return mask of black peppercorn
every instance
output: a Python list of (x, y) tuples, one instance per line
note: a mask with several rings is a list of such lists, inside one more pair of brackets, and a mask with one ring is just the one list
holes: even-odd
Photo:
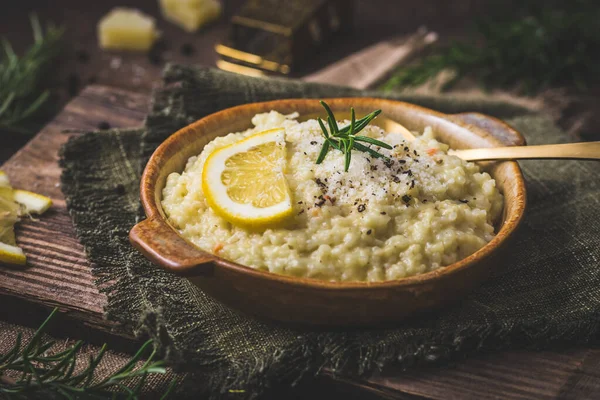
[(190, 57), (189, 56), (193, 55), (194, 51), (195, 51), (194, 47), (190, 44), (188, 43), (186, 43), (182, 45), (180, 51), (182, 55), (186, 56)]
[(97, 128), (101, 130), (107, 130), (111, 128), (111, 126), (108, 122), (104, 121), (102, 121), (97, 124)]

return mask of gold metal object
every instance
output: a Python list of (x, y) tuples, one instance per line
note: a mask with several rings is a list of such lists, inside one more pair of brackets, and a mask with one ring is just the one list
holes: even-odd
[[(222, 44), (217, 44), (215, 47), (216, 52), (221, 55), (229, 58), (238, 60), (246, 63), (255, 65), (257, 68), (247, 67), (258, 71), (263, 70), (285, 74), (289, 73), (290, 69), (288, 65), (278, 63), (266, 60), (262, 57), (226, 46)], [(218, 64), (216, 65), (220, 68)]]
[(249, 76), (259, 77), (266, 76), (264, 72), (260, 70), (244, 66), (236, 64), (223, 60), (217, 60), (216, 63), (217, 67), (222, 70), (239, 74)]
[(560, 144), (529, 146), (498, 147), (488, 148), (455, 150), (451, 150), (447, 153), (455, 155), (467, 161), (502, 160), (535, 159), (572, 159), (595, 160), (600, 160), (600, 142), (584, 142), (580, 143)]
[[(304, 60), (308, 59), (334, 34), (342, 31), (351, 25), (352, 13), (352, 0), (248, 0), (232, 19), (229, 34), (223, 41), (215, 46), (215, 50), (220, 56), (219, 68), (243, 74), (255, 76), (262, 72), (287, 75)], [(234, 68), (235, 63), (243, 68)]]

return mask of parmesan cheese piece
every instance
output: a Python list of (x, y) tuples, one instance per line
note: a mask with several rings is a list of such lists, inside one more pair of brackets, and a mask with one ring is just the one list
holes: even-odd
[(216, 0), (160, 0), (160, 4), (164, 17), (168, 20), (178, 25), (189, 32), (193, 32), (197, 30), (202, 26), (218, 18), (221, 13), (221, 4)]
[(115, 8), (99, 21), (98, 26), (98, 34), (100, 47), (107, 49), (145, 51), (150, 49), (159, 34), (155, 27), (155, 20), (136, 9), (124, 8)]

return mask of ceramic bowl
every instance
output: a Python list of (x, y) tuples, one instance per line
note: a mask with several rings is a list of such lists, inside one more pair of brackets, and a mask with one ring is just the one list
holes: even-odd
[[(321, 105), (315, 99), (289, 99), (241, 105), (212, 114), (176, 132), (157, 148), (147, 164), (141, 180), (141, 199), (147, 218), (130, 231), (130, 240), (148, 259), (171, 272), (186, 277), (209, 295), (231, 307), (256, 316), (290, 323), (329, 326), (356, 325), (370, 325), (396, 322), (416, 313), (448, 305), (462, 298), (507, 260), (505, 251), (524, 214), (526, 194), (522, 173), (517, 163), (510, 161), (481, 164), (495, 179), (504, 197), (505, 206), (501, 220), (497, 224), (497, 234), (492, 241), (470, 256), (453, 264), (422, 275), (377, 283), (356, 282), (340, 283), (285, 276), (258, 270), (229, 261), (199, 249), (185, 239), (169, 224), (161, 207), (161, 194), (167, 177), (171, 172), (182, 172), (189, 157), (199, 154), (207, 143), (216, 137), (249, 128), (253, 115), (274, 110), (286, 114), (297, 112), (302, 116), (323, 114)], [(513, 145), (525, 145), (525, 139), (508, 125), (494, 118), (476, 113), (468, 113), (449, 115), (399, 101), (371, 98), (334, 98), (325, 100), (336, 114), (347, 112), (352, 105), (359, 116), (381, 108), (383, 116), (410, 129), (421, 133), (427, 125), (432, 127), (438, 139), (456, 149)]]

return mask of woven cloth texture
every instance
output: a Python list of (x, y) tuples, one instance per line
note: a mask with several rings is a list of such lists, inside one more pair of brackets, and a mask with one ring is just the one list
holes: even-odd
[(393, 363), (406, 367), (423, 362), (439, 362), (478, 350), (514, 347), (543, 347), (558, 343), (584, 343), (597, 340), (600, 332), (600, 228), (600, 170), (596, 163), (571, 161), (534, 161), (521, 163), (527, 183), (528, 205), (526, 216), (501, 269), (495, 271), (494, 276), (458, 303), (438, 312), (419, 316), (389, 328), (321, 331), (300, 330), (250, 318), (224, 306), (206, 295), (186, 280), (166, 272), (152, 264), (130, 246), (126, 235), (133, 225), (144, 218), (137, 195), (140, 175), (147, 159), (156, 146), (178, 129), (213, 112), (244, 103), (284, 98), (370, 96), (399, 98), (445, 112), (478, 111), (502, 118), (525, 135), (529, 144), (558, 143), (570, 141), (547, 117), (501, 101), (440, 96), (393, 95), (280, 79), (249, 78), (205, 68), (171, 65), (165, 69), (163, 86), (154, 92), (152, 106), (144, 128), (87, 133), (69, 141), (62, 150), (62, 188), (79, 237), (93, 263), (97, 283), (108, 296), (107, 316), (141, 335), (148, 335), (157, 341), (164, 357), (180, 370), (189, 371), (194, 390), (217, 396), (231, 390), (254, 397), (276, 383), (295, 381), (307, 373), (315, 373), (325, 366), (340, 374), (365, 374)]

